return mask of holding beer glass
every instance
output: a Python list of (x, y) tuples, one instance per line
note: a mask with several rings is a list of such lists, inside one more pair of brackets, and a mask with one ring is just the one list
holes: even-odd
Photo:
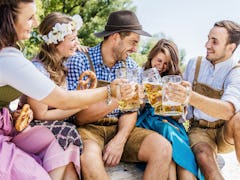
[(161, 114), (162, 108), (162, 87), (161, 78), (156, 68), (151, 68), (144, 71), (142, 77), (142, 82), (144, 86), (148, 101), (154, 109), (154, 113), (157, 114)]
[[(137, 111), (140, 107), (139, 89), (139, 85), (140, 77), (139, 69), (121, 68), (117, 69), (116, 70), (116, 78), (123, 79), (127, 79), (128, 81), (128, 82), (120, 84), (119, 87), (118, 96), (119, 102), (118, 100), (119, 109), (124, 112), (130, 112)], [(133, 86), (135, 90), (134, 94), (131, 99), (122, 99), (122, 94), (125, 92), (121, 92), (124, 90), (124, 86), (129, 86), (129, 85)]]
[(163, 115), (168, 116), (179, 116), (184, 114), (184, 105), (183, 105), (180, 103), (169, 100), (165, 92), (165, 90), (168, 86), (168, 82), (180, 84), (182, 80), (181, 76), (177, 75), (167, 75), (169, 76), (165, 76), (162, 78), (163, 86), (162, 103), (162, 111)]

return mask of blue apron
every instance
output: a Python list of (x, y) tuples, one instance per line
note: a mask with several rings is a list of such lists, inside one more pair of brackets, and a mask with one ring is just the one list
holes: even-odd
[(189, 143), (188, 136), (182, 123), (179, 123), (175, 120), (170, 117), (166, 117), (154, 114), (154, 110), (151, 106), (151, 105), (147, 103), (142, 111), (138, 117), (138, 122), (137, 120), (136, 126), (152, 130), (157, 132), (166, 138), (172, 145), (172, 157), (175, 163), (185, 169), (189, 171), (196, 176), (199, 180), (203, 180), (204, 178), (198, 167), (196, 163), (195, 157), (189, 145)]

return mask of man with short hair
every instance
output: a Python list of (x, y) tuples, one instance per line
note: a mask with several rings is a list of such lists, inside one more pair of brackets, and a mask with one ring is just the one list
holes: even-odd
[(192, 91), (189, 92), (187, 87), (187, 82), (182, 83), (183, 86), (171, 84), (167, 91), (168, 91), (168, 96), (171, 100), (182, 103), (186, 101), (188, 94), (189, 96), (189, 106), (187, 119), (190, 119), (190, 124), (189, 137), (191, 146), (194, 152), (199, 166), (206, 179), (217, 180), (224, 179), (219, 170), (216, 161), (216, 153), (227, 153), (232, 151), (235, 149), (239, 161), (240, 159), (240, 123), (239, 112), (235, 117), (234, 114), (240, 110), (240, 68), (236, 60), (233, 60), (232, 56), (239, 44), (240, 40), (240, 25), (232, 21), (224, 20), (215, 23), (213, 27), (209, 32), (208, 39), (205, 45), (207, 52), (207, 54), (205, 58), (198, 57), (189, 61), (184, 75), (184, 79), (192, 84)]
[[(135, 127), (137, 116), (137, 112), (129, 112), (125, 113), (118, 110), (118, 105), (117, 100), (112, 98), (111, 103), (102, 102), (88, 107), (88, 109), (81, 111), (76, 118), (81, 120), (76, 123), (79, 125), (78, 130), (83, 140), (83, 154), (81, 155), (82, 173), (84, 179), (110, 179), (104, 167), (105, 166), (116, 166), (120, 161), (137, 162), (145, 162), (147, 163), (143, 178), (146, 179), (167, 179), (171, 160), (172, 149), (170, 144), (167, 140), (157, 133), (149, 130)], [(85, 53), (79, 52), (73, 57), (68, 60), (68, 66), (69, 72), (68, 77), (69, 89), (76, 89), (79, 75), (86, 70), (91, 70), (95, 72), (98, 80), (98, 85), (105, 85), (116, 78), (115, 74), (115, 70), (124, 66), (131, 68), (137, 68), (137, 64), (128, 56), (136, 51), (140, 39), (140, 35), (150, 36), (150, 34), (142, 30), (142, 26), (140, 25), (134, 12), (124, 10), (120, 11), (112, 12), (109, 17), (104, 31), (94, 34), (98, 37), (104, 37), (103, 41), (95, 47), (90, 48), (87, 55)]]

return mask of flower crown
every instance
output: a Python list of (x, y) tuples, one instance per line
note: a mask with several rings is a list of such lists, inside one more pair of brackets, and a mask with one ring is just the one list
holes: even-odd
[(72, 18), (73, 21), (69, 22), (68, 24), (64, 23), (60, 24), (61, 23), (56, 23), (55, 25), (50, 32), (46, 35), (42, 35), (42, 38), (47, 45), (52, 44), (50, 43), (57, 44), (62, 41), (63, 41), (65, 36), (71, 34), (72, 34), (73, 30), (79, 30), (81, 27), (83, 23), (82, 19), (80, 15), (74, 15)]

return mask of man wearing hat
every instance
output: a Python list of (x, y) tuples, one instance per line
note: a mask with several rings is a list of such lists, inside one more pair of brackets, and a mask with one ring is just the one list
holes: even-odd
[[(137, 116), (137, 112), (130, 112), (124, 113), (117, 110), (118, 104), (116, 99), (111, 98), (110, 93), (106, 101), (91, 106), (77, 114), (77, 125), (81, 125), (78, 130), (83, 140), (83, 153), (81, 156), (82, 174), (85, 179), (109, 179), (104, 166), (116, 166), (120, 161), (137, 162), (145, 162), (147, 163), (143, 179), (167, 179), (171, 160), (171, 146), (167, 140), (157, 133), (149, 130), (135, 127)], [(112, 12), (109, 17), (104, 31), (94, 34), (98, 37), (102, 37), (105, 39), (96, 46), (89, 49), (88, 53), (79, 52), (74, 56), (68, 60), (68, 86), (70, 90), (77, 89), (78, 79), (81, 73), (87, 70), (91, 70), (95, 72), (98, 80), (98, 86), (103, 86), (115, 79), (115, 70), (125, 66), (129, 68), (137, 68), (137, 64), (128, 56), (132, 53), (136, 52), (138, 43), (140, 39), (140, 35), (147, 36), (152, 36), (143, 30), (135, 14), (130, 11), (125, 10)]]

